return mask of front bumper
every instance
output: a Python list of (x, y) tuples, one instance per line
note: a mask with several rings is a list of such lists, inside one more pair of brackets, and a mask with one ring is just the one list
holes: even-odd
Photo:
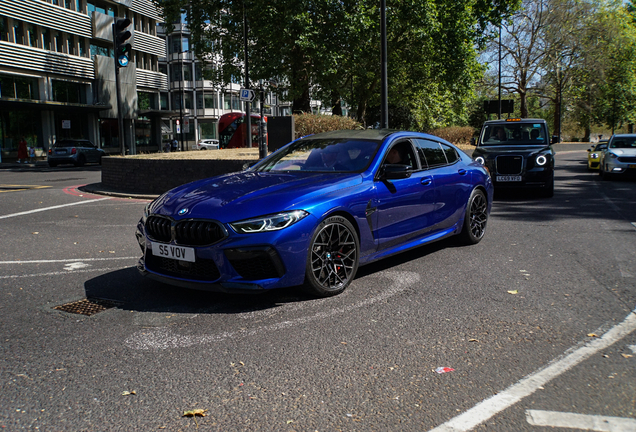
[(152, 255), (152, 242), (146, 235), (142, 220), (137, 224), (136, 237), (143, 254), (138, 263), (137, 268), (142, 275), (168, 284), (192, 289), (223, 292), (257, 292), (270, 289), (301, 285), (304, 281), (308, 244), (315, 225), (314, 217), (307, 217), (290, 227), (276, 232), (239, 235), (233, 232), (220, 242), (209, 246), (195, 247), (195, 263), (188, 262)]

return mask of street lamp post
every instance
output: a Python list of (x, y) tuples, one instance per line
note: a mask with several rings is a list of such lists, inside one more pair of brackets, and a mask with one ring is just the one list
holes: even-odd
[(388, 128), (388, 79), (387, 77), (388, 73), (387, 41), (386, 18), (386, 0), (381, 0), (381, 111), (380, 128)]

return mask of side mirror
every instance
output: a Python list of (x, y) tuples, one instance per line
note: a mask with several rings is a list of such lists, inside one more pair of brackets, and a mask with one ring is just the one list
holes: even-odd
[(409, 165), (399, 164), (385, 164), (383, 168), (382, 178), (389, 180), (402, 179), (407, 178), (411, 176), (411, 168)]
[(555, 135), (553, 135), (551, 140), (551, 144), (557, 144), (559, 141), (559, 137)]
[(475, 146), (477, 145), (476, 140), (474, 137), (472, 139), (471, 137), (470, 144), (470, 145)]

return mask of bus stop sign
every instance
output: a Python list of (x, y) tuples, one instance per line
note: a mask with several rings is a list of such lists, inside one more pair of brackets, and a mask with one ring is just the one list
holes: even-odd
[(240, 100), (250, 102), (254, 100), (255, 96), (255, 94), (253, 90), (249, 89), (243, 89), (243, 87), (240, 91)]

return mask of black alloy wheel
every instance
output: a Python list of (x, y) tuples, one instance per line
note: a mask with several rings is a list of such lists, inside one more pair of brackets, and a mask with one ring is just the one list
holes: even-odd
[(469, 245), (479, 243), (484, 236), (488, 219), (488, 203), (484, 192), (479, 189), (475, 189), (471, 194), (466, 207), (466, 211), (463, 228), (460, 236), (462, 243)]
[(76, 166), (81, 167), (85, 165), (86, 161), (86, 159), (84, 155), (80, 155), (76, 164)]
[(339, 294), (347, 288), (354, 278), (357, 271), (359, 258), (359, 240), (355, 229), (347, 219), (341, 216), (333, 216), (325, 219), (317, 227), (311, 240), (308, 253), (305, 283), (305, 289), (313, 295), (324, 297)]

